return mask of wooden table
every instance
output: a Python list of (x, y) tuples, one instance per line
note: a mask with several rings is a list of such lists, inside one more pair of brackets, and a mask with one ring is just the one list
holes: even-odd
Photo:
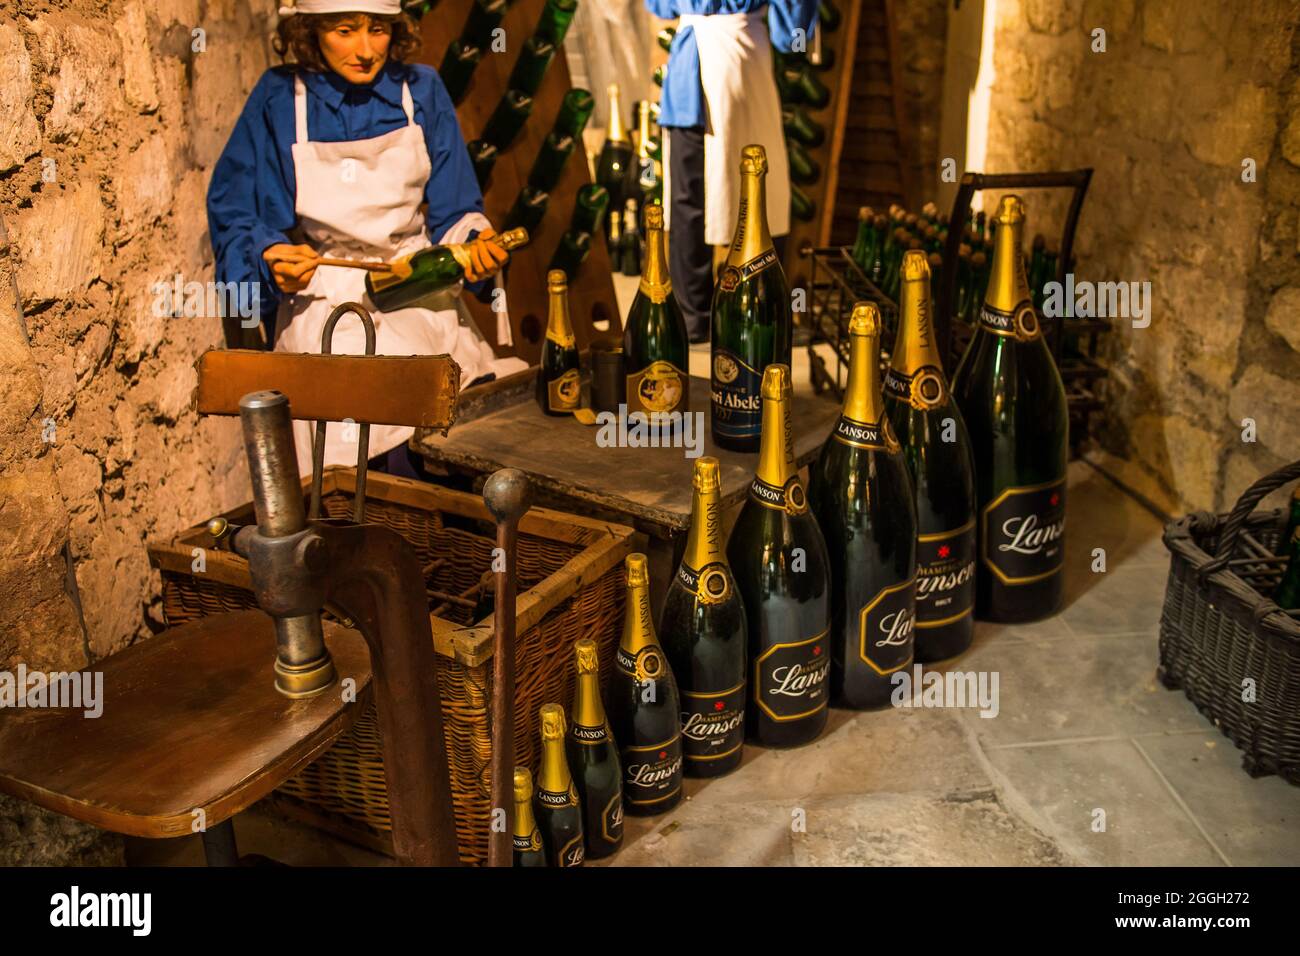
[[(446, 436), (427, 430), (418, 430), (411, 444), (432, 469), (480, 478), (507, 466), (527, 473), (540, 505), (630, 525), (649, 536), (653, 579), (666, 566), (671, 574), (680, 558), (690, 524), (694, 459), (681, 447), (600, 447), (597, 442), (600, 426), (584, 426), (571, 417), (544, 416), (533, 398), (535, 367), (491, 384), (463, 391), (455, 425)], [(703, 412), (701, 454), (719, 458), (723, 511), (730, 511), (745, 499), (758, 456), (723, 450), (713, 444), (709, 427), (709, 381), (693, 376), (689, 380), (691, 409)], [(840, 405), (814, 396), (795, 394), (791, 408), (796, 460), (801, 467), (815, 458), (839, 414)], [(664, 588), (655, 589), (655, 605), (660, 604)]]

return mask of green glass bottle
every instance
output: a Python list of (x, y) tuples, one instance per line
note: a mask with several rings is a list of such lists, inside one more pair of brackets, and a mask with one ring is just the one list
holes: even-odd
[(812, 222), (816, 215), (816, 204), (796, 185), (790, 184), (791, 202), (791, 213), (794, 218), (802, 222)]
[(830, 101), (830, 91), (815, 74), (810, 65), (804, 63), (796, 72), (796, 76), (787, 79), (798, 92), (792, 103), (805, 103), (813, 109), (823, 109)]
[(529, 173), (528, 185), (538, 192), (551, 192), (557, 185), (563, 173), (565, 165), (575, 149), (575, 140), (570, 136), (553, 132), (547, 135)]
[(762, 441), (756, 473), (725, 550), (744, 605), (748, 632), (749, 690), (745, 720), (747, 737), (765, 746), (786, 747), (809, 743), (825, 728), (829, 695), (831, 600), (829, 560), (823, 535), (811, 511), (794, 460), (790, 413), (791, 382), (788, 365), (770, 364), (762, 377)]
[(1012, 622), (1035, 620), (1057, 612), (1063, 597), (1064, 538), (1068, 448), (1068, 410), (1063, 384), (1033, 307), (1021, 249), (1025, 215), (1021, 198), (1008, 194), (999, 204), (990, 279), (979, 322), (954, 377), (953, 390), (970, 435), (977, 486), (978, 515), (977, 615), (990, 620)]
[(534, 32), (536, 36), (549, 40), (557, 48), (562, 45), (573, 20), (579, 0), (548, 0)]
[(666, 80), (667, 68), (667, 64), (661, 64), (655, 68), (652, 74), (652, 79), (655, 85), (662, 88)]
[(634, 277), (641, 274), (641, 237), (637, 221), (637, 205), (634, 199), (628, 198), (624, 206), (622, 233), (617, 259), (619, 271), (625, 276)]
[(489, 119), (480, 138), (485, 141), (497, 146), (499, 150), (505, 150), (515, 139), (531, 113), (533, 102), (531, 96), (518, 90), (507, 90)]
[(825, 130), (823, 126), (810, 118), (801, 106), (785, 106), (782, 110), (783, 129), (788, 140), (815, 149), (823, 144), (825, 137)]
[(493, 31), (499, 27), (507, 9), (507, 0), (474, 0), (470, 7), (466, 20), (459, 37), (463, 45), (476, 47), (480, 50), (490, 49), (493, 38)]
[(917, 661), (930, 662), (951, 658), (968, 648), (973, 636), (976, 543), (974, 465), (965, 424), (945, 377), (933, 326), (931, 269), (922, 254), (910, 251), (904, 255), (899, 327), (884, 383), (885, 407), (912, 477), (917, 511), (917, 581), (915, 654)]
[(533, 36), (526, 40), (514, 65), (508, 81), (508, 88), (519, 90), (531, 96), (536, 95), (556, 51), (555, 45), (545, 38)]
[(688, 340), (683, 316), (673, 293), (665, 247), (663, 207), (658, 205), (645, 208), (646, 246), (645, 260), (637, 292), (625, 318), (623, 346), (626, 364), (626, 401), (628, 413), (641, 412), (648, 416), (689, 412), (688, 395)]
[(562, 270), (554, 269), (547, 274), (549, 303), (548, 322), (540, 357), (535, 389), (536, 402), (545, 414), (556, 416), (570, 414), (580, 407), (581, 385), (579, 356), (569, 312), (567, 292), (567, 276)]
[(857, 265), (865, 270), (870, 259), (869, 252), (869, 245), (873, 215), (870, 207), (859, 207), (858, 218), (858, 224), (854, 243), (851, 249), (850, 256)]
[(541, 762), (534, 799), (535, 815), (545, 848), (548, 865), (562, 867), (581, 866), (585, 859), (583, 816), (580, 800), (566, 757), (565, 746), (566, 719), (562, 705), (548, 702), (540, 707)]
[(828, 33), (836, 31), (841, 23), (841, 13), (831, 0), (820, 0), (818, 8), (818, 24)]
[(468, 143), (467, 147), (480, 189), (484, 189), (499, 155), (499, 151), (495, 145), (479, 140), (473, 140)]
[(889, 703), (894, 687), (891, 675), (913, 663), (917, 524), (911, 481), (901, 450), (885, 412), (879, 371), (881, 320), (876, 304), (861, 302), (855, 305), (849, 324), (850, 363), (842, 413), (810, 471), (809, 500), (830, 555), (832, 610), (830, 638), (832, 663), (831, 696), (839, 704), (853, 708), (877, 707)]
[(686, 775), (696, 777), (722, 776), (739, 766), (742, 756), (746, 694), (746, 649), (748, 633), (743, 602), (725, 556), (719, 463), (715, 457), (699, 457), (694, 464), (692, 517), (685, 553), (669, 588), (658, 630), (681, 693), (683, 749)]
[(563, 99), (553, 129), (557, 134), (569, 136), (579, 141), (594, 109), (594, 98), (589, 91), (579, 88), (568, 90)]
[(599, 184), (589, 183), (579, 188), (570, 222), (570, 231), (603, 234), (609, 202), (609, 191)]
[(759, 449), (762, 417), (761, 384), (765, 368), (773, 362), (790, 365), (792, 345), (792, 318), (789, 286), (775, 249), (767, 221), (765, 179), (768, 170), (766, 153), (761, 145), (748, 145), (742, 150), (740, 199), (736, 231), (716, 283), (711, 310), (711, 427), (713, 440), (720, 448), (751, 453)]
[(563, 271), (571, 283), (589, 253), (591, 245), (591, 234), (587, 232), (568, 230), (562, 236), (548, 268), (550, 270), (558, 270)]
[(530, 186), (524, 185), (506, 217), (505, 225), (507, 229), (524, 228), (531, 234), (536, 232), (544, 219), (549, 202), (549, 193), (535, 189)]
[[(389, 263), (387, 272), (367, 272), (365, 278), (366, 291), (374, 306), (383, 311), (393, 311), (413, 304), (464, 279), (466, 269), (470, 262), (467, 244), (454, 244), (429, 247)], [(528, 243), (529, 235), (527, 229), (511, 229), (487, 239), (509, 252)]]
[(807, 152), (802, 145), (795, 141), (787, 141), (787, 153), (789, 161), (789, 173), (791, 181), (803, 185), (813, 184), (820, 178), (821, 172), (820, 166)]
[(513, 776), (514, 822), (512, 838), (513, 854), (513, 867), (546, 867), (547, 862), (543, 839), (535, 821), (532, 807), (533, 787), (531, 774), (526, 767), (515, 767)]
[(475, 69), (481, 58), (481, 50), (477, 47), (464, 45), (461, 40), (457, 39), (452, 41), (447, 50), (439, 70), (439, 74), (453, 104), (458, 104), (464, 97)]
[(665, 51), (671, 51), (671, 47), (676, 34), (676, 29), (672, 27), (666, 27), (658, 32), (656, 39), (659, 46)]
[(623, 839), (622, 771), (616, 746), (601, 702), (597, 646), (594, 640), (584, 638), (575, 642), (575, 695), (567, 746), (569, 763), (584, 811), (584, 830), (587, 859), (598, 859), (612, 855), (621, 847)]
[(636, 197), (639, 204), (647, 205), (655, 195), (658, 182), (658, 175), (656, 162), (652, 154), (654, 143), (651, 133), (651, 117), (650, 102), (640, 101), (637, 109), (638, 127), (636, 139), (636, 149), (637, 159), (635, 177)]
[(1285, 524), (1279, 540), (1276, 553), (1281, 555), (1288, 554), (1290, 541), (1296, 529), (1300, 527), (1300, 485), (1298, 483), (1291, 496)]
[(624, 807), (627, 813), (640, 816), (660, 814), (674, 807), (682, 797), (682, 750), (679, 695), (673, 672), (657, 639), (650, 608), (649, 581), (645, 554), (633, 553), (625, 559), (627, 594), (624, 629), (616, 658), (617, 666), (610, 683), (610, 714), (623, 768)]
[(1289, 610), (1300, 608), (1300, 527), (1292, 533), (1290, 540), (1288, 563), (1277, 588), (1272, 598), (1281, 608)]

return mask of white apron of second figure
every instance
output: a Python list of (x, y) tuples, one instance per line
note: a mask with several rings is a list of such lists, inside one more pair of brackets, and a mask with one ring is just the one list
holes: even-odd
[[(295, 81), (296, 141), (292, 148), (297, 188), (296, 210), (305, 240), (323, 257), (388, 261), (431, 245), (419, 207), (432, 168), (422, 129), (416, 124), (409, 87), (403, 84), (402, 99), (408, 125), (372, 139), (340, 142), (311, 142), (307, 130), (306, 87), (299, 77)], [(428, 307), (410, 307), (388, 312), (374, 310), (365, 295), (365, 270), (319, 265), (306, 289), (282, 300), (278, 315), (275, 351), (320, 353), (322, 330), (334, 306), (353, 301), (370, 308), (376, 331), (376, 355), (449, 355), (460, 365), (462, 386), (479, 376), (501, 368), (458, 297), (459, 285), (427, 300)], [(357, 463), (359, 428), (355, 424), (328, 423), (324, 466)], [(335, 326), (331, 351), (335, 354), (365, 354), (365, 338), (361, 320), (349, 312)], [(371, 425), (368, 454), (375, 457), (409, 440), (414, 430), (409, 426)], [(467, 213), (436, 241), (440, 244), (467, 242), (470, 231), (492, 228), (484, 215)], [(294, 421), (294, 435), (300, 474), (310, 474), (313, 422)]]
[[(696, 33), (701, 84), (705, 103), (704, 170), (705, 192), (705, 243), (724, 247), (732, 241), (738, 216), (740, 179), (738, 170), (742, 148), (755, 143), (765, 147), (769, 171), (766, 181), (767, 217), (771, 235), (780, 236), (789, 233), (790, 205), (788, 165), (779, 95), (776, 89), (765, 8), (756, 12), (712, 15), (683, 14), (679, 19), (679, 31), (690, 26)], [(663, 164), (665, 177), (664, 196), (672, 196), (667, 155)]]

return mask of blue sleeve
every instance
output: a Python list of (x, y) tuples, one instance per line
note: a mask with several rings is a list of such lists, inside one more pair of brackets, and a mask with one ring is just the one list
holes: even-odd
[(679, 14), (675, 6), (676, 0), (644, 0), (646, 8), (652, 16), (662, 20), (671, 20), (677, 18)]
[(431, 166), (431, 173), (425, 188), (425, 199), (427, 206), (426, 223), (431, 241), (435, 242), (457, 221), (470, 212), (484, 212), (483, 200), (454, 107), (437, 72), (430, 67), (421, 66), (412, 68), (416, 71), (416, 81), (411, 86), (416, 108), (416, 118), (424, 130)]
[(791, 52), (796, 29), (803, 31), (805, 50), (810, 49), (812, 35), (818, 12), (818, 0), (770, 0), (768, 14), (769, 32), (773, 46), (780, 52)]
[(287, 234), (296, 224), (293, 169), (286, 170), (276, 136), (273, 118), (273, 95), (285, 78), (269, 70), (254, 88), (213, 171), (207, 197), (209, 231), (215, 257), (215, 278), (219, 282), (256, 283), (263, 322), (274, 317), (281, 295), (261, 254), (270, 245), (289, 242)]

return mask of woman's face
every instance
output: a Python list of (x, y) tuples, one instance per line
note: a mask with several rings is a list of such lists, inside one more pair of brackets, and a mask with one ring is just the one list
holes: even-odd
[(392, 24), (376, 20), (365, 14), (354, 14), (342, 18), (321, 28), (318, 32), (319, 43), (324, 59), (331, 69), (351, 82), (361, 84), (373, 81), (386, 61), (392, 36)]

